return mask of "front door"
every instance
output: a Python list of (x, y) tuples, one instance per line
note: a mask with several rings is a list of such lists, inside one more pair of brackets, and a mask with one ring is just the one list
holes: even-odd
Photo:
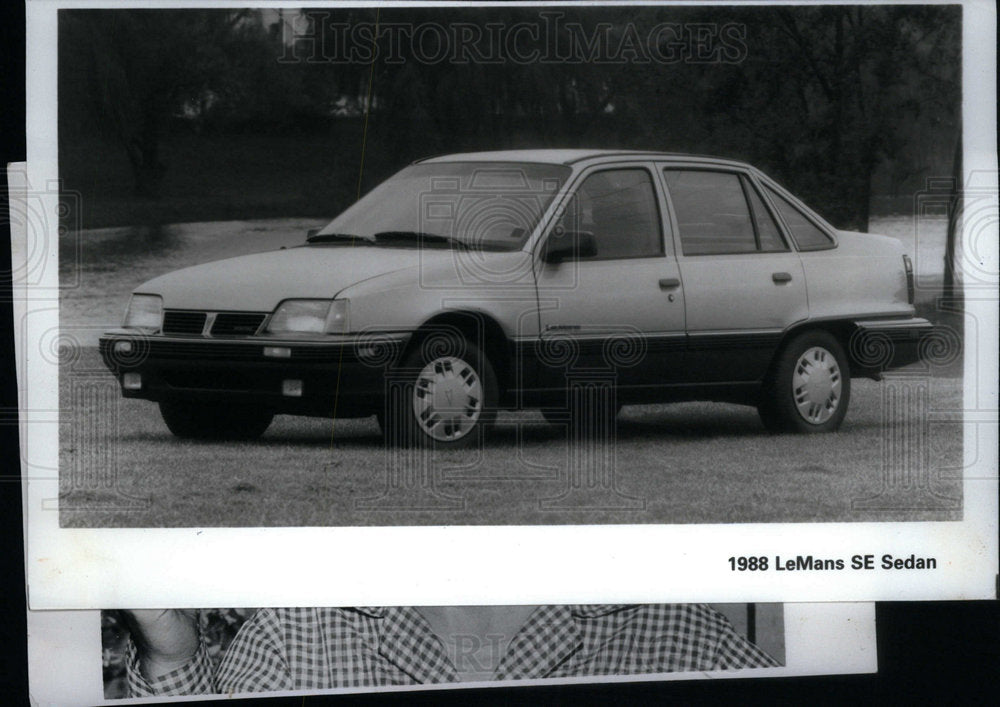
[(540, 388), (558, 389), (567, 386), (568, 377), (612, 376), (618, 387), (619, 401), (638, 399), (649, 388), (678, 380), (684, 345), (684, 296), (671, 238), (664, 238), (666, 207), (651, 164), (628, 164), (595, 168), (581, 175), (571, 199), (551, 231), (558, 233), (590, 234), (596, 252), (555, 263), (539, 261), (536, 272), (539, 305), (538, 378)]

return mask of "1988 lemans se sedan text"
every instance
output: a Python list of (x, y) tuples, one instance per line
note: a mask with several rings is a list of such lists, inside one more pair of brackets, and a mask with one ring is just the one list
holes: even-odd
[(771, 563), (768, 556), (735, 556), (727, 558), (732, 571), (765, 571), (772, 569), (779, 571), (788, 571), (843, 570), (847, 568), (854, 570), (904, 570), (915, 569), (920, 570), (937, 569), (937, 559), (933, 557), (918, 557), (914, 554), (904, 557), (900, 557), (889, 554), (882, 554), (876, 563), (876, 554), (853, 554), (848, 562), (843, 558), (822, 558), (811, 555), (798, 555), (791, 557), (776, 555)]

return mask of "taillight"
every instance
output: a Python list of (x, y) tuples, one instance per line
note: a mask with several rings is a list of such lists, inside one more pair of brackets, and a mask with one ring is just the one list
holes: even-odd
[(902, 255), (906, 277), (908, 301), (909, 304), (914, 304), (915, 296), (915, 291), (913, 267), (911, 259), (907, 254)]

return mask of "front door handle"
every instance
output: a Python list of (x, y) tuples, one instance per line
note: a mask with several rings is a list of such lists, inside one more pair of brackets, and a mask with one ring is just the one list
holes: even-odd
[(774, 283), (779, 284), (790, 282), (792, 278), (791, 274), (784, 272), (776, 272), (772, 274), (772, 279)]
[(664, 290), (673, 289), (677, 288), (681, 285), (679, 279), (675, 278), (663, 278), (659, 280), (659, 287)]

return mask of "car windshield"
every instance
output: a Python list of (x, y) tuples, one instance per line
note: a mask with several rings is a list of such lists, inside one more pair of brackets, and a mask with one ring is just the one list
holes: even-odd
[(411, 165), (379, 185), (311, 237), (309, 243), (349, 243), (360, 245), (421, 246), (486, 250), (517, 250), (522, 246), (570, 172), (569, 167), (548, 164), (489, 162), (448, 162)]

